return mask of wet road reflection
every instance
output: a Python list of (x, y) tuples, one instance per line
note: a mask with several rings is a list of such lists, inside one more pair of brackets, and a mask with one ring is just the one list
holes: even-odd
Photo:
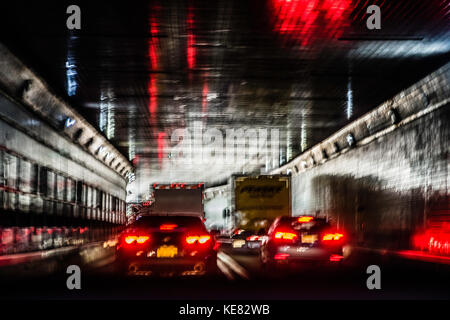
[[(1, 299), (142, 299), (280, 299), (450, 299), (448, 289), (450, 282), (450, 266), (401, 259), (366, 253), (352, 254), (344, 264), (331, 266), (302, 265), (292, 269), (282, 268), (269, 273), (264, 270), (257, 255), (233, 254), (229, 248), (223, 248), (218, 256), (220, 272), (216, 275), (204, 277), (159, 277), (125, 276), (119, 274), (114, 261), (98, 267), (83, 269), (81, 290), (68, 290), (66, 286), (67, 276), (63, 270), (51, 276), (13, 278), (3, 279)], [(369, 290), (366, 285), (368, 275), (366, 271), (368, 265), (378, 265), (381, 270), (381, 290)]]

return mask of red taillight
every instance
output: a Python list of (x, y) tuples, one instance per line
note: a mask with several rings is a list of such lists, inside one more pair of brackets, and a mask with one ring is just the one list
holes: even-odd
[(209, 242), (211, 240), (211, 236), (209, 235), (202, 235), (196, 236), (198, 235), (193, 235), (191, 236), (186, 236), (185, 240), (187, 244), (192, 245), (197, 243), (201, 244), (205, 244)]
[(203, 244), (208, 242), (209, 240), (210, 242), (211, 237), (208, 235), (204, 235), (206, 236), (200, 236), (198, 241), (199, 241), (200, 244)]
[(300, 223), (304, 223), (311, 222), (314, 218), (315, 217), (307, 216), (303, 216), (301, 217), (300, 217), (296, 220)]
[(128, 244), (130, 244), (137, 240), (137, 237), (135, 236), (126, 236), (124, 239), (124, 241)]
[(174, 229), (178, 227), (178, 225), (174, 224), (164, 224), (160, 226), (160, 230), (165, 231), (169, 231)]
[(261, 238), (260, 237), (256, 235), (254, 235), (247, 237), (246, 240), (249, 241), (257, 241)]
[(326, 233), (322, 236), (322, 240), (325, 241), (338, 241), (343, 239), (344, 235), (341, 233)]
[(149, 240), (149, 236), (138, 236), (136, 241), (138, 244), (142, 244), (148, 241)]
[(276, 255), (275, 253), (274, 259), (277, 260), (284, 260), (290, 256), (289, 254), (285, 253), (277, 253)]
[(146, 243), (150, 238), (149, 236), (143, 235), (129, 235), (124, 237), (124, 242), (129, 245), (134, 244), (132, 243), (142, 244)]
[(330, 261), (335, 262), (341, 261), (341, 260), (345, 258), (342, 255), (332, 254), (329, 259)]
[(276, 231), (274, 235), (274, 239), (279, 240), (296, 240), (298, 236), (297, 235), (297, 234), (290, 232), (280, 231)]

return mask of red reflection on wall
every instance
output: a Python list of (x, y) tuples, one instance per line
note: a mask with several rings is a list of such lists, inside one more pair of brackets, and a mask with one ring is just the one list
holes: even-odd
[(205, 118), (208, 110), (207, 102), (208, 90), (208, 86), (206, 82), (205, 82), (203, 86), (202, 97), (202, 115), (203, 119)]
[(427, 251), (434, 254), (443, 255), (450, 255), (450, 223), (442, 223), (439, 227), (429, 228), (422, 233), (418, 233), (413, 236), (413, 245), (414, 249), (423, 251)]
[(300, 40), (303, 46), (311, 44), (316, 39), (322, 38), (327, 39), (336, 39), (342, 35), (344, 27), (348, 24), (347, 18), (351, 8), (351, 0), (271, 0), (271, 8), (274, 21), (274, 31), (280, 34), (296, 39)]
[(154, 116), (157, 110), (157, 102), (156, 97), (157, 99), (157, 93), (156, 80), (154, 76), (151, 76), (148, 84), (149, 104), (149, 111), (152, 117), (153, 116)]
[(193, 9), (189, 8), (188, 12), (187, 21), (187, 59), (188, 67), (189, 69), (193, 69), (195, 65), (195, 50), (194, 43), (195, 41), (193, 31), (194, 22), (193, 15)]
[(132, 160), (133, 166), (137, 167), (136, 166), (138, 165), (140, 157), (138, 156), (140, 155), (136, 155)]
[(161, 167), (164, 156), (165, 144), (166, 140), (166, 136), (165, 132), (159, 132), (157, 138), (157, 142), (158, 158), (159, 166)]

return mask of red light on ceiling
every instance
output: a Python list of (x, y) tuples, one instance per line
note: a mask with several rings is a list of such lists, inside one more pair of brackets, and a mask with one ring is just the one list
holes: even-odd
[[(155, 7), (151, 7), (151, 14), (149, 19), (150, 37), (148, 44), (148, 54), (150, 65), (151, 71), (158, 70), (158, 53), (159, 41), (158, 37), (159, 33), (159, 28), (156, 17), (159, 8)], [(155, 76), (152, 74), (149, 80), (147, 89), (149, 97), (148, 108), (150, 115), (149, 122), (153, 132), (152, 131), (154, 138), (156, 135), (157, 121), (156, 117), (157, 109), (157, 90)]]
[(322, 38), (328, 39), (340, 37), (343, 32), (343, 28), (348, 25), (347, 18), (351, 8), (352, 0), (272, 0), (271, 7), (274, 25), (274, 31), (290, 38), (298, 39), (303, 46), (308, 45), (314, 40)]
[(157, 49), (159, 44), (158, 37), (159, 29), (154, 15), (153, 14), (150, 18), (150, 36), (148, 54), (150, 59), (151, 67), (152, 70), (156, 70), (158, 68), (158, 64)]
[(188, 12), (187, 21), (187, 59), (188, 67), (189, 69), (193, 69), (195, 65), (195, 50), (194, 43), (195, 41), (193, 31), (194, 22), (193, 17), (193, 9), (189, 8)]

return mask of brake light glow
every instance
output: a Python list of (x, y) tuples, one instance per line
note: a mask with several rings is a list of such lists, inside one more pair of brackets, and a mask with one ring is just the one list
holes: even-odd
[(345, 236), (341, 233), (327, 233), (323, 235), (322, 240), (325, 241), (337, 241), (343, 238)]
[(172, 230), (178, 227), (178, 225), (174, 224), (164, 224), (160, 226), (160, 230), (165, 230), (163, 231)]
[(137, 235), (139, 236), (133, 235), (129, 235), (124, 238), (125, 243), (130, 244), (134, 243), (135, 242), (139, 244), (143, 244), (149, 240), (150, 239), (149, 236)]
[(149, 237), (147, 236), (138, 236), (137, 240), (136, 241), (137, 243), (142, 244), (149, 240)]
[(308, 216), (303, 216), (301, 217), (300, 217), (296, 220), (300, 223), (306, 223), (311, 221), (315, 218), (314, 217)]
[(129, 236), (125, 237), (125, 242), (128, 244), (130, 244), (137, 240), (137, 237), (135, 236)]
[(200, 244), (203, 244), (209, 241), (211, 237), (208, 235), (204, 235), (206, 236), (200, 236), (198, 241), (199, 241)]
[(186, 239), (186, 243), (189, 244), (194, 244), (197, 242), (200, 244), (204, 244), (211, 240), (211, 236), (207, 235), (202, 235), (198, 236), (197, 235), (193, 236), (187, 236)]
[(287, 232), (283, 232), (279, 231), (275, 233), (274, 237), (275, 239), (286, 240), (294, 240), (298, 237), (297, 236), (295, 233)]

